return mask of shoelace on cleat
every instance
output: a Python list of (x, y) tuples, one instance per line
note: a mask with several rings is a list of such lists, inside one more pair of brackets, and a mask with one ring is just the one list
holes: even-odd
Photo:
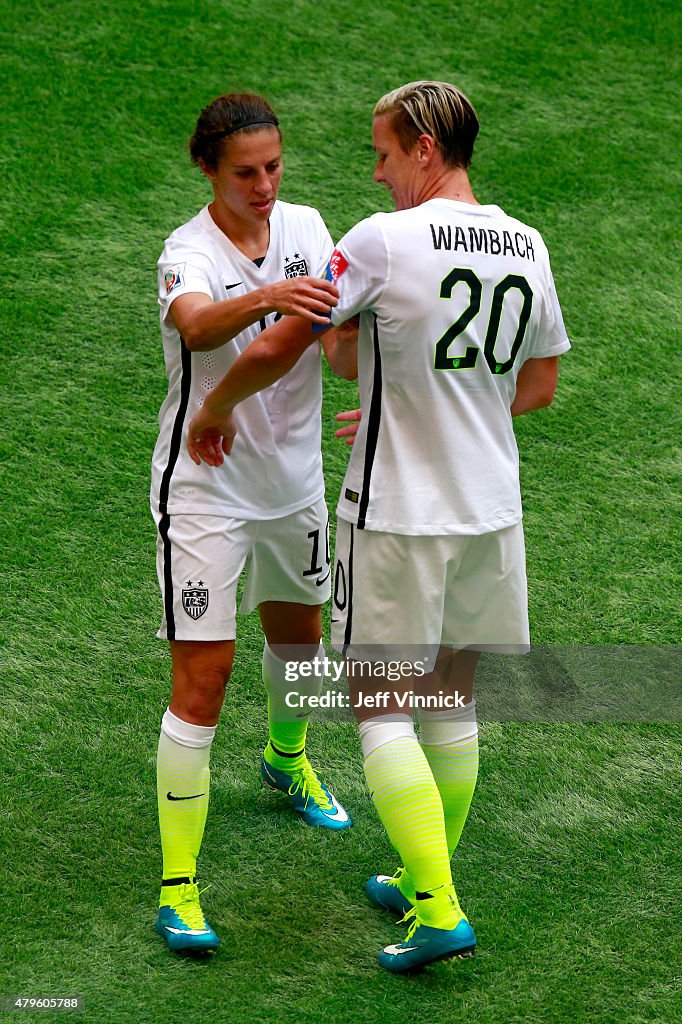
[[(401, 924), (411, 921), (405, 941), (406, 943), (410, 941), (414, 935), (417, 928), (424, 923), (417, 920), (417, 905), (411, 907), (401, 919), (396, 923)], [(460, 915), (458, 922), (462, 920), (468, 920), (457, 903), (456, 905)]]
[(189, 884), (185, 883), (182, 887), (179, 901), (174, 908), (180, 919), (192, 929), (205, 929), (207, 926), (199, 901), (199, 897), (211, 886), (207, 886), (199, 891), (197, 884)]
[(388, 886), (398, 887), (401, 880), (406, 871), (405, 866), (400, 866), (396, 871), (392, 877), (383, 883)]
[(334, 807), (324, 790), (312, 766), (308, 763), (301, 771), (292, 776), (293, 780), (288, 791), (289, 796), (293, 796), (300, 792), (305, 802), (304, 809), (306, 809), (311, 799), (324, 810), (330, 810)]
[(398, 923), (400, 924), (404, 923), (411, 922), (408, 929), (404, 943), (405, 944), (410, 942), (419, 926), (419, 922), (417, 919), (417, 910), (416, 906), (408, 910)]

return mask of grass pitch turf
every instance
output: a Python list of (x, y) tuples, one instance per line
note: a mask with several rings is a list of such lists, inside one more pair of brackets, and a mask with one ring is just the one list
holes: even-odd
[[(311, 730), (310, 753), (354, 815), (356, 827), (341, 837), (308, 830), (257, 784), (258, 753), (264, 741), (264, 702), (259, 677), (260, 635), (254, 618), (243, 623), (237, 662), (214, 751), (212, 799), (201, 865), (207, 912), (225, 942), (221, 954), (206, 964), (173, 958), (151, 929), (160, 868), (153, 783), (156, 737), (170, 688), (166, 646), (153, 639), (160, 611), (154, 568), (154, 530), (147, 510), (148, 466), (165, 386), (155, 298), (155, 264), (165, 236), (207, 201), (207, 188), (186, 157), (186, 143), (201, 105), (230, 88), (261, 90), (273, 103), (285, 130), (284, 199), (318, 206), (335, 237), (389, 200), (371, 181), (370, 115), (374, 101), (389, 88), (421, 76), (453, 80), (472, 96), (483, 124), (471, 177), (476, 195), (539, 227), (549, 247), (573, 351), (564, 359), (554, 406), (516, 422), (522, 461), (533, 637), (538, 644), (673, 644), (680, 638), (676, 595), (677, 363), (674, 199), (679, 173), (674, 4), (570, 3), (474, 5), (460, 10), (436, 3), (375, 2), (323, 10), (309, 3), (38, 3), (27, 7), (12, 1), (3, 8), (3, 150), (2, 433), (2, 661), (5, 712), (0, 723), (2, 910), (0, 995), (82, 995), (85, 1019), (107, 1023), (212, 1020), (220, 1013), (241, 1022), (354, 1022), (475, 1020), (479, 1024), (597, 1021), (612, 1024), (677, 1021), (673, 968), (677, 956), (674, 773), (679, 760), (679, 732), (672, 724), (484, 724), (480, 783), (455, 865), (457, 888), (480, 937), (477, 959), (438, 967), (411, 981), (382, 974), (373, 953), (403, 933), (364, 901), (363, 879), (396, 863), (365, 791), (354, 726), (323, 721)], [(333, 439), (333, 412), (356, 405), (355, 386), (327, 378), (324, 413), (325, 463), (330, 507), (338, 493), (347, 451)]]

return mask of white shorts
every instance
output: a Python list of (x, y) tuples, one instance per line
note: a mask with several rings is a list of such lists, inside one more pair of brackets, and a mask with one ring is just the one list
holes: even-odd
[(331, 596), (328, 509), (323, 498), (311, 506), (285, 517), (262, 521), (205, 515), (175, 515), (157, 516), (157, 570), (164, 606), (164, 615), (157, 637), (173, 640), (233, 640), (236, 635), (236, 601), (238, 581), (245, 566), (248, 572), (238, 613), (246, 615), (264, 601), (279, 601), (314, 606), (324, 604)]
[(350, 657), (413, 659), (423, 647), (430, 657), (438, 645), (525, 654), (529, 648), (529, 633), (525, 550), (522, 523), (482, 535), (409, 536), (361, 529), (339, 518), (336, 535), (335, 570), (332, 616), (332, 646)]

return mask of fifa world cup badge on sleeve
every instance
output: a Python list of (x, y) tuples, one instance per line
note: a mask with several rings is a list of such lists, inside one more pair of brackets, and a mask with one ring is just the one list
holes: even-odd
[(183, 264), (172, 266), (166, 271), (164, 278), (167, 294), (169, 294), (184, 283), (184, 272), (185, 264)]

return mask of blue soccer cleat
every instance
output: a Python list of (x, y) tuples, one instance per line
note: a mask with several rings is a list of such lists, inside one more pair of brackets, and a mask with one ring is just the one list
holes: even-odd
[(173, 897), (176, 902), (173, 906), (161, 905), (154, 926), (155, 931), (166, 939), (170, 949), (176, 952), (203, 953), (214, 951), (220, 945), (220, 939), (207, 922), (203, 914), (199, 900), (200, 892), (197, 885), (189, 881), (174, 887)]
[(413, 919), (404, 942), (386, 947), (378, 955), (379, 964), (395, 974), (420, 969), (430, 964), (458, 957), (464, 959), (475, 956), (476, 938), (474, 931), (464, 916), (453, 929), (442, 929), (428, 926), (420, 922), (417, 917), (417, 908), (413, 906), (404, 919)]
[(304, 767), (300, 770), (289, 774), (275, 768), (262, 755), (260, 769), (263, 781), (271, 790), (286, 793), (292, 806), (308, 825), (324, 827), (333, 830), (345, 830), (351, 827), (351, 819), (326, 786), (321, 783), (306, 757)]
[(405, 872), (405, 867), (399, 867), (394, 876), (380, 875), (374, 875), (367, 882), (365, 888), (366, 894), (370, 900), (379, 906), (392, 912), (399, 914), (401, 918), (409, 912), (415, 904), (402, 893), (398, 885)]

